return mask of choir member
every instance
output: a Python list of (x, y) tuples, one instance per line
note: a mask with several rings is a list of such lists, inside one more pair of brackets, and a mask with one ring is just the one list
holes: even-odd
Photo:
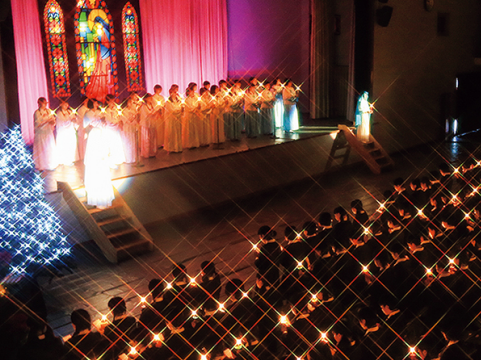
[(122, 124), (121, 119), (121, 108), (115, 103), (115, 99), (113, 95), (109, 94), (106, 97), (107, 107), (103, 110), (106, 123), (104, 130), (107, 143), (108, 141), (110, 162), (111, 166), (115, 168), (116, 166), (125, 162), (125, 158), (121, 135)]
[(221, 79), (219, 82), (219, 88), (223, 101), (223, 115), (224, 132), (226, 139), (230, 139), (229, 135), (232, 127), (232, 122), (233, 120), (231, 112), (231, 108), (230, 106), (232, 101), (231, 96), (231, 92), (226, 81)]
[(54, 170), (58, 165), (55, 137), (54, 138), (55, 118), (54, 113), (47, 107), (48, 103), (45, 98), (42, 97), (38, 99), (38, 108), (34, 114), (34, 122), (35, 130), (33, 152), (33, 156), (36, 169), (41, 170)]
[(123, 136), (124, 152), (126, 161), (125, 162), (130, 164), (135, 163), (139, 160), (138, 153), (138, 134), (139, 130), (138, 113), (136, 105), (133, 99), (131, 97), (127, 98), (126, 107), (122, 110)]
[(204, 88), (200, 89), (200, 123), (199, 140), (200, 146), (208, 146), (212, 141), (212, 131), (210, 119), (210, 115), (212, 111), (213, 107), (212, 97), (209, 91)]
[(163, 95), (161, 95), (162, 91), (162, 87), (158, 84), (154, 86), (154, 90), (153, 99), (155, 111), (154, 120), (157, 127), (157, 147), (159, 148), (163, 147), (165, 134), (164, 109), (165, 103), (165, 99)]
[(244, 116), (243, 108), (244, 102), (244, 92), (241, 88), (241, 82), (237, 80), (234, 84), (231, 90), (231, 97), (230, 108), (232, 120), (232, 124), (229, 135), (229, 139), (233, 141), (239, 141), (241, 137), (242, 127)]
[(212, 101), (214, 106), (211, 113), (212, 140), (213, 144), (219, 144), (225, 142), (224, 123), (223, 115), (224, 109), (224, 99), (217, 85), (211, 86), (211, 94), (213, 97)]
[(294, 131), (299, 129), (299, 122), (297, 109), (298, 93), (294, 87), (292, 80), (286, 80), (285, 86), (282, 92), (282, 94), (284, 105), (284, 118), (283, 127), (286, 132)]
[(105, 208), (110, 207), (114, 198), (114, 194), (111, 182), (109, 150), (108, 144), (103, 133), (106, 126), (105, 121), (98, 110), (98, 102), (94, 100), (89, 100), (88, 105), (90, 110), (85, 114), (84, 123), (88, 125), (88, 137), (84, 162), (85, 166), (84, 183), (87, 196), (87, 204), (91, 206), (95, 206), (99, 208)]
[(204, 81), (203, 83), (203, 87), (206, 91), (210, 92), (211, 85), (209, 81)]
[(264, 135), (272, 135), (274, 132), (274, 109), (275, 97), (271, 89), (271, 85), (268, 81), (264, 85), (264, 89), (261, 94), (262, 99), (260, 111), (261, 111), (260, 118), (261, 116), (261, 133)]
[(284, 104), (283, 100), (282, 93), (284, 86), (281, 81), (279, 77), (273, 81), (271, 88), (273, 92), (276, 100), (274, 106), (274, 111), (275, 123), (274, 134), (276, 128), (282, 128), (283, 124), (284, 112)]
[(165, 104), (165, 133), (164, 150), (171, 152), (182, 152), (182, 118), (183, 104), (178, 93), (179, 86), (174, 83), (169, 90), (169, 97)]
[(200, 98), (196, 92), (197, 88), (197, 84), (191, 82), (186, 90), (186, 98), (184, 104), (184, 108), (182, 124), (183, 148), (189, 149), (193, 149), (200, 146), (199, 138), (200, 110), (201, 106), (200, 102)]
[(145, 158), (155, 157), (157, 152), (157, 126), (155, 122), (155, 105), (151, 94), (146, 94), (143, 99), (143, 103), (140, 109), (139, 120), (141, 132), (141, 139), (140, 143), (141, 151), (141, 156)]
[(254, 85), (251, 85), (248, 89), (244, 97), (245, 105), (245, 116), (246, 130), (246, 134), (248, 138), (253, 138), (257, 137), (260, 133), (259, 114), (260, 101), (261, 99), (258, 94)]
[(85, 155), (86, 139), (87, 135), (86, 135), (84, 127), (84, 122), (83, 124), (85, 114), (89, 109), (87, 105), (88, 100), (86, 97), (82, 102), (81, 106), (77, 110), (77, 136), (78, 152), (79, 160), (83, 160)]
[(76, 123), (76, 116), (70, 108), (68, 102), (63, 101), (57, 111), (56, 116), (57, 147), (59, 164), (63, 165), (72, 166), (77, 159), (78, 161)]

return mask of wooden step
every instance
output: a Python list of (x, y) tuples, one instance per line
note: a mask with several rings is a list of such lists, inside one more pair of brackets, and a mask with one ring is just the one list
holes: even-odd
[(116, 215), (116, 216), (104, 218), (99, 220), (96, 220), (99, 227), (100, 226), (101, 227), (117, 223), (117, 222), (121, 222), (123, 221), (128, 222), (129, 218), (118, 215)]
[(127, 235), (128, 234), (139, 232), (139, 229), (138, 229), (131, 227), (127, 227), (129, 228), (124, 228), (114, 232), (106, 234), (107, 238), (111, 240), (111, 239), (116, 238)]
[(107, 208), (101, 209), (96, 207), (88, 208), (87, 209), (87, 210), (91, 215), (108, 212), (109, 211), (119, 208), (123, 207), (122, 206), (121, 204), (113, 204), (113, 205)]
[(141, 236), (141, 234), (137, 232), (136, 234), (132, 234), (128, 236), (124, 236), (112, 239), (111, 240), (112, 245), (115, 247), (118, 252), (121, 251), (126, 251), (133, 248), (145, 245), (147, 243), (149, 243), (149, 241)]

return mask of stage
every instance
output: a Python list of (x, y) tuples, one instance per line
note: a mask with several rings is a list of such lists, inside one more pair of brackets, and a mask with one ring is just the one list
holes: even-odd
[[(276, 134), (279, 138), (273, 139), (267, 136), (251, 139), (242, 138), (241, 142), (225, 142), (218, 151), (212, 146), (183, 151), (177, 154), (170, 154), (160, 149), (156, 158), (142, 159), (143, 167), (135, 167), (124, 163), (112, 172), (113, 183), (144, 226), (194, 211), (232, 201), (318, 175), (331, 169), (326, 167), (333, 142), (333, 137), (329, 136), (336, 129), (330, 126), (323, 128), (305, 128), (298, 133), (290, 134)], [(71, 167), (63, 166), (52, 172), (47, 173), (45, 178), (48, 191), (53, 192), (57, 190), (56, 181), (67, 181), (73, 189), (82, 185), (83, 165), (78, 163)], [(357, 155), (352, 152), (346, 164), (352, 164), (361, 160)], [(334, 162), (333, 168), (338, 168)]]

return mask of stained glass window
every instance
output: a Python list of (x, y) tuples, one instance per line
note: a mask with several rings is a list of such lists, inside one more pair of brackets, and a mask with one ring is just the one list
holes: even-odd
[(78, 0), (74, 22), (78, 70), (80, 75), (80, 83), (81, 93), (92, 99), (96, 99), (103, 102), (107, 94), (112, 94), (116, 95), (118, 91), (118, 84), (117, 59), (115, 45), (115, 38), (112, 17), (106, 5), (105, 1), (97, 0)]
[(68, 60), (66, 48), (65, 30), (63, 12), (56, 0), (49, 0), (44, 9), (44, 19), (46, 38), (48, 56), (51, 82), (53, 92), (53, 96), (59, 98), (67, 97), (71, 96)]
[(141, 68), (141, 58), (140, 49), (139, 30), (138, 17), (134, 7), (132, 6), (130, 2), (127, 2), (122, 11), (122, 27), (124, 46), (124, 50), (125, 64), (127, 77), (128, 91), (138, 91), (143, 89), (143, 82)]

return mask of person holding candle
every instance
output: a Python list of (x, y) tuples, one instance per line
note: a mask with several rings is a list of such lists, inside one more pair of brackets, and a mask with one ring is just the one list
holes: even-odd
[(135, 338), (137, 326), (137, 322), (135, 318), (127, 315), (127, 309), (125, 300), (119, 297), (115, 297), (109, 300), (108, 305), (110, 311), (113, 315), (113, 318), (110, 324), (105, 328), (104, 335), (110, 342), (110, 347), (109, 352), (114, 359), (117, 359), (120, 354), (124, 352), (129, 348), (128, 344)]
[(200, 121), (200, 107), (201, 109), (200, 99), (197, 93), (197, 83), (190, 83), (186, 91), (186, 98), (184, 104), (184, 109), (182, 123), (183, 148), (192, 149), (200, 146), (199, 137), (199, 133), (198, 133)]
[(208, 146), (212, 141), (212, 131), (210, 117), (213, 107), (212, 97), (209, 91), (204, 88), (200, 88), (200, 112), (199, 110), (200, 117), (200, 123), (199, 140), (200, 146)]
[(87, 105), (88, 98), (84, 98), (81, 105), (77, 111), (77, 136), (78, 152), (79, 160), (83, 160), (85, 155), (86, 141), (87, 135), (84, 128), (84, 117), (86, 113), (89, 109)]
[(107, 106), (104, 113), (106, 126), (105, 127), (105, 137), (109, 147), (109, 155), (111, 167), (115, 168), (116, 166), (121, 164), (125, 162), (125, 158), (122, 140), (121, 136), (122, 124), (121, 118), (119, 110), (121, 110), (120, 106), (115, 103), (115, 97), (109, 93), (106, 97)]
[(244, 92), (241, 88), (241, 82), (238, 80), (236, 80), (231, 90), (231, 94), (230, 109), (232, 120), (229, 136), (230, 141), (240, 141), (243, 124), (244, 116), (243, 105), (244, 107)]
[(292, 80), (287, 79), (285, 83), (286, 84), (282, 92), (282, 94), (284, 105), (284, 118), (283, 125), (284, 131), (289, 132), (294, 131), (299, 129), (299, 123), (298, 112), (296, 104), (297, 104), (299, 95), (294, 86)]
[(256, 138), (260, 133), (259, 110), (261, 99), (256, 91), (256, 87), (252, 84), (248, 89), (244, 97), (245, 109), (246, 134), (248, 138)]
[(264, 85), (264, 89), (261, 94), (261, 101), (262, 99), (260, 111), (261, 112), (260, 116), (261, 120), (261, 131), (262, 135), (273, 135), (275, 127), (274, 120), (274, 108), (275, 98), (274, 94), (271, 90), (271, 85), (268, 81)]
[(142, 106), (141, 106), (139, 114), (139, 121), (141, 132), (141, 139), (140, 143), (141, 151), (141, 156), (145, 158), (155, 157), (157, 152), (157, 125), (155, 122), (155, 106), (153, 98), (151, 94), (146, 94), (144, 97)]
[(129, 164), (135, 163), (139, 160), (138, 155), (138, 145), (139, 115), (134, 101), (132, 97), (128, 97), (126, 101), (126, 106), (121, 112), (121, 117), (123, 125), (123, 141), (125, 158), (125, 162)]
[(41, 171), (44, 170), (54, 170), (58, 165), (58, 154), (56, 148), (56, 143), (54, 135), (55, 121), (55, 114), (47, 107), (48, 103), (45, 98), (42, 97), (38, 99), (38, 108), (34, 114), (34, 120), (35, 130), (33, 152), (33, 157), (36, 169)]
[(72, 166), (74, 162), (78, 160), (77, 141), (77, 135), (76, 131), (77, 123), (76, 124), (77, 117), (70, 108), (67, 101), (62, 101), (60, 107), (57, 111), (56, 116), (57, 148), (59, 164), (68, 166)]
[(106, 339), (99, 333), (92, 330), (92, 324), (90, 314), (84, 309), (73, 310), (71, 317), (71, 322), (74, 329), (74, 333), (70, 339), (65, 344), (67, 350), (67, 354), (64, 360), (80, 360), (87, 356), (91, 358), (94, 358), (103, 354), (106, 350), (108, 345)]
[(218, 86), (215, 85), (211, 87), (211, 91), (213, 107), (211, 115), (212, 140), (213, 144), (225, 143), (224, 120), (223, 116), (225, 100), (222, 95)]
[(157, 129), (157, 147), (162, 148), (164, 144), (165, 132), (164, 110), (165, 102), (165, 98), (161, 95), (162, 91), (162, 87), (158, 84), (154, 86), (153, 102), (155, 110), (154, 115), (154, 121), (156, 125)]
[(165, 133), (164, 150), (168, 151), (169, 153), (182, 152), (182, 120), (183, 104), (178, 93), (179, 86), (174, 83), (169, 90), (169, 97), (165, 104)]

